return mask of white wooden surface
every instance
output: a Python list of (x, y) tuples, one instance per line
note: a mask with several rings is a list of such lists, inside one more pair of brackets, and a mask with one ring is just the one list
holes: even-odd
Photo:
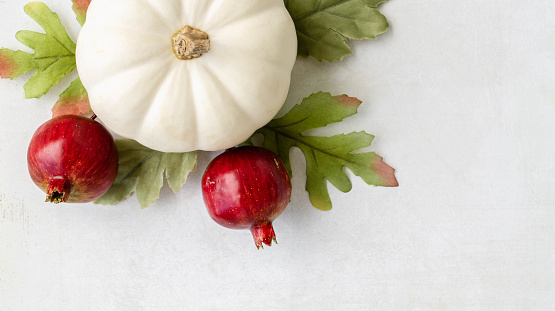
[[(318, 134), (365, 130), (377, 136), (372, 148), (396, 168), (400, 187), (391, 189), (369, 187), (356, 178), (352, 192), (346, 195), (330, 187), (334, 210), (322, 213), (311, 207), (304, 189), (302, 155), (294, 150), (294, 191), (291, 205), (275, 223), (279, 244), (257, 252), (249, 232), (225, 230), (211, 221), (204, 208), (199, 185), (202, 172), (215, 153), (201, 154), (197, 171), (177, 195), (166, 186), (155, 206), (142, 211), (133, 197), (116, 206), (74, 205), (54, 206), (43, 203), (43, 195), (28, 178), (25, 149), (34, 130), (51, 115), (49, 109), (72, 78), (67, 78), (49, 95), (37, 100), (24, 100), (22, 87), (28, 75), (14, 81), (0, 80), (0, 310), (323, 310), (555, 310), (555, 299), (555, 47), (555, 1), (539, 0), (525, 3), (513, 0), (468, 1), (420, 0), (394, 0), (380, 7), (391, 23), (391, 29), (376, 41), (352, 42), (354, 54), (341, 63), (321, 64), (311, 60), (298, 59), (287, 109), (311, 93), (322, 90), (353, 95), (364, 101), (359, 114), (340, 125), (321, 130)], [(0, 46), (16, 49), (25, 49), (13, 36), (18, 29), (40, 30), (22, 11), (24, 0), (0, 0)], [(74, 19), (69, 0), (49, 0), (45, 2), (59, 14), (74, 39), (80, 27)]]

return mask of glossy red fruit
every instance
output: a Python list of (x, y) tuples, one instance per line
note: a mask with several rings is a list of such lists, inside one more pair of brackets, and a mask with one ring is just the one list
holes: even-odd
[(28, 150), (27, 158), (29, 172), (34, 183), (47, 194), (46, 201), (56, 203), (64, 202), (73, 203), (81, 203), (90, 202), (100, 197), (109, 189), (116, 177), (118, 168), (118, 153), (113, 137), (104, 126), (90, 118), (70, 115), (64, 115), (47, 121), (37, 129), (32, 138)]
[(248, 146), (229, 149), (215, 158), (208, 166), (202, 179), (202, 189), (204, 201), (210, 216), (219, 224), (230, 229), (249, 229), (253, 236), (257, 248), (263, 247), (263, 243), (269, 246), (276, 238), (272, 223), (283, 211), (289, 203), (291, 192), (291, 183), (289, 175), (280, 158), (274, 153), (264, 148)]

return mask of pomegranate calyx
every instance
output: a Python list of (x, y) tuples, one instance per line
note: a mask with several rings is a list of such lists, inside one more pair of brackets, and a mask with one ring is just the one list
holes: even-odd
[(59, 203), (66, 202), (70, 192), (71, 188), (66, 178), (60, 177), (50, 178), (48, 189), (47, 187), (47, 196), (45, 202), (49, 202), (57, 204)]
[(49, 202), (57, 204), (60, 203), (65, 202), (64, 198), (65, 194), (66, 193), (60, 193), (57, 191), (53, 191), (53, 193), (49, 195), (47, 195), (45, 202)]
[(253, 236), (257, 249), (263, 248), (263, 244), (270, 246), (272, 245), (272, 241), (277, 244), (276, 236), (271, 222), (269, 220), (268, 222), (260, 223), (255, 225), (251, 228), (251, 232)]

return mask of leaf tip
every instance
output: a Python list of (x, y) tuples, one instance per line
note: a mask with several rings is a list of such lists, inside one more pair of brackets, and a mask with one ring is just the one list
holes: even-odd
[(315, 195), (312, 193), (307, 189), (309, 193), (309, 199), (312, 205), (317, 209), (323, 211), (330, 211), (332, 208), (332, 204), (330, 199), (329, 196), (324, 196), (320, 197)]
[(45, 3), (38, 1), (33, 1), (35, 2), (30, 2), (25, 5), (24, 8), (23, 7), (25, 13), (29, 15), (33, 9), (43, 8), (46, 7), (47, 9), (47, 5)]
[(63, 115), (79, 115), (84, 116), (89, 114), (92, 112), (88, 99), (83, 99), (69, 100), (59, 99), (53, 107), (51, 111), (52, 111), (52, 118)]
[(363, 102), (354, 97), (350, 97), (346, 95), (339, 95), (341, 96), (336, 96), (335, 99), (339, 104), (349, 107), (358, 108), (362, 103)]
[(84, 116), (93, 113), (89, 100), (88, 95), (79, 78), (76, 78), (70, 85), (60, 96), (59, 100), (55, 104), (52, 109), (52, 118), (62, 115), (82, 115)]
[(72, 8), (76, 15), (76, 18), (78, 22), (82, 25), (84, 25), (86, 18), (86, 14), (89, 6), (91, 2), (91, 0), (72, 0), (73, 4)]
[(15, 71), (13, 60), (9, 59), (0, 49), (0, 77), (3, 78), (8, 78), (12, 76)]
[(371, 166), (378, 175), (382, 180), (382, 185), (388, 187), (398, 187), (399, 185), (394, 173), (395, 169), (385, 163), (381, 157), (377, 157), (372, 160)]
[(153, 206), (160, 197), (160, 193), (158, 188), (156, 188), (158, 192), (157, 191), (157, 195), (150, 197), (143, 197), (143, 193), (135, 191), (135, 194), (139, 203), (141, 209), (143, 210)]

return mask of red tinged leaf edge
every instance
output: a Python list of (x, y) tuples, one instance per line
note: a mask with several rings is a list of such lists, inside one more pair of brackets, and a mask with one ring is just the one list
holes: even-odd
[(362, 103), (363, 102), (354, 97), (350, 97), (346, 95), (339, 95), (341, 96), (336, 96), (334, 99), (341, 104), (346, 106), (351, 107), (358, 108)]
[(60, 98), (52, 108), (52, 118), (54, 118), (63, 115), (79, 115), (86, 116), (92, 112), (88, 98), (73, 98), (69, 97), (67, 98)]
[(371, 166), (376, 173), (380, 176), (383, 182), (383, 186), (388, 187), (398, 187), (399, 184), (395, 176), (395, 169), (390, 166), (384, 162), (382, 157), (377, 157), (372, 160)]
[[(370, 163), (370, 167), (381, 177), (382, 181), (382, 185), (386, 187), (398, 187), (399, 184), (395, 176), (395, 169), (385, 163), (381, 157), (377, 157), (372, 160), (372, 163)], [(359, 99), (345, 95), (335, 96), (335, 100), (341, 104), (350, 107), (357, 108), (363, 103)]]
[[(382, 179), (382, 185), (386, 187), (398, 187), (399, 184), (395, 176), (395, 169), (385, 163), (381, 157), (376, 157), (371, 161), (370, 166)], [(334, 99), (341, 104), (350, 107), (357, 108), (363, 103), (359, 99), (345, 95), (335, 96)]]
[(52, 110), (53, 115), (52, 118), (63, 115), (80, 115), (85, 116), (89, 114), (93, 113), (90, 104), (88, 97), (88, 94), (81, 82), (82, 81), (78, 78), (73, 81), (67, 89), (61, 94), (59, 99), (53, 107)]
[(12, 77), (16, 70), (16, 64), (14, 60), (12, 58), (5, 54), (3, 50), (0, 50), (0, 77), (3, 78), (12, 78)]
[(87, 10), (92, 0), (72, 0), (73, 4), (72, 8), (75, 13), (77, 17), (78, 22), (82, 25), (85, 23)]

